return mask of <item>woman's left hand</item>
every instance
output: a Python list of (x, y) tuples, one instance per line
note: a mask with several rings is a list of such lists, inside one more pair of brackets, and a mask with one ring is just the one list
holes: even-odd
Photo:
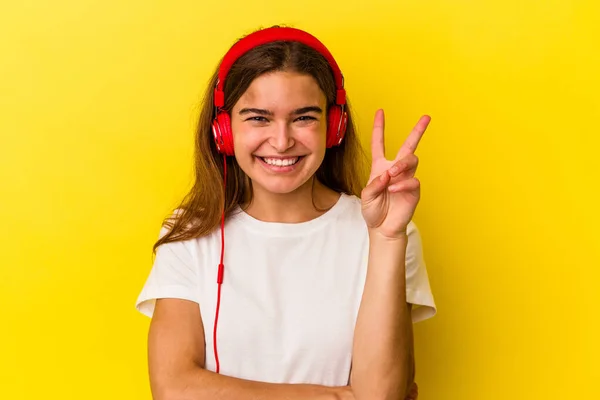
[(415, 177), (418, 161), (415, 151), (430, 121), (430, 116), (422, 116), (398, 152), (394, 160), (385, 159), (384, 136), (384, 115), (383, 110), (378, 110), (375, 117), (372, 135), (372, 165), (368, 184), (361, 193), (362, 213), (369, 230), (378, 233), (385, 238), (396, 239), (406, 234), (407, 227), (413, 216), (420, 197), (420, 181)]

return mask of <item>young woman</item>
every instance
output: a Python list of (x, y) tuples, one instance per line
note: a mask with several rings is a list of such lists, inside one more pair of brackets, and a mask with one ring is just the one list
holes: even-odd
[(247, 399), (262, 400), (279, 399), (392, 399), (417, 398), (411, 324), (436, 314), (423, 257), (419, 233), (412, 219), (420, 194), (415, 151), (430, 119), (423, 115), (393, 160), (384, 158), (384, 111), (376, 112), (372, 136), (372, 162), (366, 186), (362, 182), (362, 153), (338, 65), (323, 44), (308, 33), (292, 28), (272, 27), (255, 32), (238, 41), (224, 57), (209, 84), (196, 135), (196, 179), (194, 188), (164, 224), (155, 247), (156, 259), (137, 302), (137, 310), (152, 318), (149, 334), (149, 370), (152, 393), (156, 400)]

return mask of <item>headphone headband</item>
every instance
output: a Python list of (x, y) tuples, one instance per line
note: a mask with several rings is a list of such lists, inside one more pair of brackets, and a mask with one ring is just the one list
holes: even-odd
[(346, 93), (344, 87), (343, 76), (334, 58), (328, 50), (317, 38), (306, 32), (298, 29), (285, 27), (273, 27), (251, 33), (234, 44), (225, 56), (219, 68), (217, 84), (214, 93), (214, 102), (216, 107), (223, 107), (224, 103), (224, 93), (223, 89), (226, 76), (237, 59), (247, 52), (255, 47), (268, 43), (278, 41), (293, 41), (302, 43), (312, 48), (317, 51), (326, 58), (333, 71), (336, 86), (337, 90), (336, 95), (336, 104), (343, 105), (346, 103)]

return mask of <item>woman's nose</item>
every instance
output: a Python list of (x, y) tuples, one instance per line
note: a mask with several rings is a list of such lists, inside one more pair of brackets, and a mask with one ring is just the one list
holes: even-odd
[(275, 125), (271, 135), (270, 142), (271, 146), (279, 152), (282, 153), (284, 152), (294, 145), (293, 133), (290, 125), (286, 122), (282, 122)]

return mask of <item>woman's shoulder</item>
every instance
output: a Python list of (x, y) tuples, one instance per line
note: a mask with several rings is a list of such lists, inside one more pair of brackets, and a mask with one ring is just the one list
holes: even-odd
[(359, 211), (361, 211), (361, 198), (353, 194), (342, 193), (341, 192), (339, 201), (343, 203), (344, 206), (351, 208), (354, 212)]
[(199, 221), (200, 215), (197, 214), (191, 218), (187, 215), (184, 219), (183, 225), (180, 220), (184, 214), (184, 210), (180, 209), (174, 209), (163, 221), (158, 231), (158, 240), (161, 241), (167, 236), (172, 236), (160, 246), (186, 248), (196, 248), (204, 243), (214, 241), (214, 236), (218, 236), (219, 225), (209, 230), (199, 230)]

